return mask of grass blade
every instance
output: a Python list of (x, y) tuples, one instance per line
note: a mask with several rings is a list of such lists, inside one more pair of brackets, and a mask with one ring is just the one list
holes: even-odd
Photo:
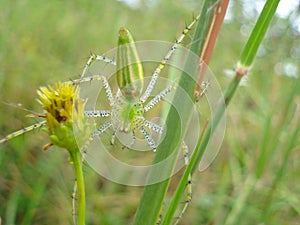
[[(194, 71), (193, 78), (188, 75), (183, 73), (180, 79), (179, 84), (190, 97), (192, 99), (194, 99), (194, 91), (196, 84), (195, 80), (197, 80), (197, 73), (196, 75), (198, 61), (193, 53), (200, 55), (201, 50), (205, 42), (204, 38), (209, 27), (209, 21), (206, 20), (207, 14), (213, 12), (209, 9), (217, 0), (206, 0), (204, 4), (200, 18), (198, 22), (193, 40), (190, 48), (191, 52), (187, 59), (187, 65), (184, 67), (189, 69), (185, 71)], [(155, 184), (145, 186), (133, 223), (133, 225), (151, 225), (155, 224), (158, 218), (165, 195), (167, 191), (170, 180), (170, 177), (166, 180)], [(179, 119), (175, 108), (171, 107), (166, 120), (166, 127), (172, 131), (172, 135), (167, 135), (163, 142), (159, 145), (153, 164), (163, 161), (174, 151), (177, 151), (180, 145), (183, 136), (180, 129), (177, 128), (181, 125), (177, 123), (181, 120), (185, 124), (181, 124), (182, 131), (185, 131), (193, 106), (189, 101), (180, 102), (180, 107), (185, 111), (181, 114), (182, 118)], [(165, 166), (163, 173), (170, 175), (175, 164), (176, 158), (174, 160)], [(150, 180), (159, 175), (162, 171), (151, 169), (147, 179)], [(175, 91), (174, 99), (183, 99), (187, 97), (181, 96), (180, 92)]]

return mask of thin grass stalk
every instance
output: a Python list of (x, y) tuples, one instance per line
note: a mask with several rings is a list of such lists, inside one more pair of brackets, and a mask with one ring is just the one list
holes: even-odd
[[(270, 112), (270, 115), (265, 126), (264, 125), (265, 129), (269, 129), (271, 134), (272, 132), (272, 137), (267, 137), (269, 136), (264, 134), (262, 147), (260, 151), (261, 153), (258, 159), (256, 170), (257, 179), (261, 178), (262, 174), (263, 176), (264, 169), (267, 165), (268, 161), (271, 161), (270, 156), (274, 156), (278, 151), (280, 147), (280, 139), (278, 138), (272, 138), (273, 137), (279, 137), (282, 131), (287, 129), (287, 128), (290, 123), (292, 116), (292, 111), (291, 107), (293, 107), (294, 98), (299, 84), (296, 83), (294, 87), (288, 95), (289, 97), (285, 103), (284, 107), (282, 107), (283, 111), (282, 115), (279, 117), (283, 118), (281, 120), (280, 126), (278, 126), (276, 130), (272, 129), (271, 133), (271, 123), (272, 115), (274, 112)], [(273, 139), (273, 141), (269, 143), (269, 138)], [(265, 146), (269, 144), (271, 146)]]
[(201, 46), (201, 62), (199, 68), (199, 75), (197, 83), (195, 90), (195, 96), (197, 101), (198, 101), (200, 96), (201, 90), (201, 85), (205, 75), (207, 67), (206, 65), (209, 65), (210, 60), (215, 44), (225, 16), (225, 14), (227, 10), (229, 2), (229, 0), (221, 0), (215, 3), (218, 3), (214, 5), (213, 11), (214, 12), (207, 15), (207, 20), (211, 21), (208, 31), (206, 28), (206, 33), (203, 33), (207, 36), (205, 38), (205, 42), (204, 46)]
[[(241, 186), (238, 194), (236, 194), (236, 199), (232, 207), (232, 209), (227, 219), (226, 220), (226, 224), (238, 224), (241, 222), (237, 220), (242, 217), (243, 209), (247, 207), (247, 200), (250, 195), (255, 191), (255, 186), (260, 178), (262, 177), (265, 168), (267, 164), (267, 162), (271, 161), (270, 155), (274, 154), (279, 147), (279, 139), (275, 139), (276, 148), (274, 144), (267, 149), (267, 147), (263, 146), (261, 152), (260, 150), (260, 155), (256, 164), (255, 177), (253, 174), (249, 174), (245, 180), (251, 179), (251, 184), (250, 182), (246, 182)], [(281, 132), (285, 131), (290, 120), (290, 116), (287, 115), (292, 114), (294, 106), (293, 101), (295, 94), (297, 90), (297, 84), (294, 88), (289, 95), (289, 99), (286, 103), (283, 108), (287, 109), (284, 113), (283, 117), (284, 119), (273, 135), (277, 137), (281, 135)], [(283, 168), (277, 170), (282, 172), (276, 172), (276, 178), (275, 178), (263, 208), (264, 209), (261, 214), (261, 221), (268, 222), (265, 220), (271, 218), (266, 215), (272, 204), (271, 197), (274, 193), (277, 186), (284, 170)], [(271, 129), (271, 124), (270, 126), (272, 116), (270, 115), (267, 119), (266, 124), (265, 133), (268, 133), (267, 130)], [(263, 136), (268, 140), (263, 140), (263, 143), (267, 142), (269, 139), (267, 134), (264, 134)], [(290, 157), (288, 157), (291, 152), (289, 152), (288, 156), (284, 156), (284, 160)], [(269, 151), (272, 150), (272, 152)]]
[[(297, 140), (299, 139), (300, 125), (300, 118), (298, 114), (298, 118), (294, 119), (298, 121), (295, 123), (295, 128), (293, 132), (292, 131), (292, 136), (289, 140), (289, 142), (286, 146), (286, 150), (284, 151), (283, 158), (282, 162), (277, 172), (269, 192), (266, 198), (265, 202), (265, 206), (262, 215), (262, 221), (267, 222), (269, 218), (270, 214), (270, 210), (272, 203), (272, 201), (279, 185), (284, 175), (284, 171), (285, 171), (289, 161), (291, 154), (297, 145)], [(288, 108), (288, 112), (291, 113), (295, 113), (294, 106), (294, 104), (290, 104)], [(293, 92), (291, 96), (295, 97), (298, 88), (297, 83), (294, 87)], [(285, 125), (285, 123), (282, 124)]]
[(271, 203), (273, 198), (282, 179), (284, 175), (284, 172), (288, 164), (291, 154), (295, 148), (296, 146), (297, 139), (299, 138), (300, 126), (300, 119), (299, 119), (295, 129), (292, 137), (285, 151), (283, 158), (283, 160), (276, 174), (276, 176), (270, 189), (271, 189), (266, 199), (265, 206), (262, 215), (262, 222), (268, 221), (268, 220), (270, 216), (270, 210), (272, 203)]

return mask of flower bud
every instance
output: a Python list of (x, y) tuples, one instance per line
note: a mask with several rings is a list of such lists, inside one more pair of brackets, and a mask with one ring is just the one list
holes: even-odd
[[(79, 89), (70, 82), (63, 83), (59, 82), (54, 85), (46, 87), (41, 87), (37, 92), (39, 97), (38, 102), (44, 107), (47, 124), (46, 132), (48, 133), (52, 144), (60, 147), (65, 148), (69, 151), (73, 151), (78, 149), (78, 145), (77, 141), (84, 142), (88, 137), (88, 123), (84, 116), (84, 107), (85, 101), (79, 98)], [(80, 137), (83, 140), (75, 140), (75, 133), (76, 131), (76, 137)], [(80, 132), (78, 136), (78, 132)]]

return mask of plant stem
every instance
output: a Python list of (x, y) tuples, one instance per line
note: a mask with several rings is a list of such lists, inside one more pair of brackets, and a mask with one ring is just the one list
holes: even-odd
[(75, 149), (77, 150), (70, 151), (70, 156), (72, 160), (73, 164), (72, 164), (74, 169), (76, 178), (77, 186), (77, 199), (78, 203), (77, 216), (77, 224), (80, 225), (85, 225), (85, 210), (86, 206), (85, 197), (85, 191), (83, 174), (82, 167), (81, 157), (79, 149)]
[(198, 101), (200, 96), (201, 90), (201, 84), (204, 78), (206, 72), (207, 66), (209, 63), (215, 44), (225, 16), (225, 14), (227, 10), (229, 2), (229, 0), (221, 0), (218, 2), (219, 3), (214, 5), (213, 9), (213, 13), (207, 14), (207, 19), (211, 21), (209, 28), (204, 34), (206, 35), (205, 40), (205, 42), (201, 51), (201, 56), (200, 54), (201, 61), (206, 65), (200, 64), (199, 69), (199, 75), (195, 90), (195, 96), (197, 101)]
[(265, 5), (261, 13), (251, 34), (244, 48), (240, 58), (240, 63), (246, 67), (250, 67), (252, 63), (259, 47), (265, 35), (267, 29), (272, 19), (280, 0), (268, 0), (265, 4)]

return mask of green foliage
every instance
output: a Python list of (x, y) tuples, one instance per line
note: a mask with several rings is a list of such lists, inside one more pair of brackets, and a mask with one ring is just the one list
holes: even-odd
[[(286, 67), (292, 63), (299, 68), (299, 31), (294, 28), (292, 19), (295, 14), (291, 14), (289, 18), (276, 17), (273, 22), (255, 61), (246, 87), (240, 87), (232, 101), (228, 111), (228, 123), (226, 135), (220, 154), (209, 169), (201, 173), (195, 172), (193, 179), (193, 202), (181, 224), (260, 224), (298, 224), (300, 216), (299, 187), (296, 182), (299, 178), (299, 103), (300, 87), (299, 78), (284, 76), (290, 74)], [(191, 11), (195, 12), (201, 6), (183, 1), (163, 1), (153, 5), (148, 1), (144, 1), (139, 9), (133, 9), (121, 2), (111, 1), (0, 1), (0, 91), (2, 100), (15, 103), (22, 103), (23, 107), (40, 112), (40, 108), (35, 99), (38, 86), (78, 77), (90, 51), (100, 54), (116, 46), (117, 32), (122, 25), (128, 27), (134, 35), (136, 40), (153, 39), (172, 41), (184, 25), (184, 20), (191, 21)], [(37, 131), (18, 138), (0, 147), (0, 216), (4, 224), (72, 224), (71, 197), (74, 175), (67, 161), (68, 155), (54, 149), (49, 152), (41, 152), (46, 134)], [(85, 166), (87, 209), (87, 224), (123, 225), (131, 223), (143, 189), (115, 184), (100, 177), (87, 166)], [(255, 18), (248, 17), (240, 1), (234, 1), (232, 5), (232, 20), (227, 20), (222, 29), (210, 65), (223, 88), (229, 84), (229, 78), (224, 75), (224, 70), (232, 68), (239, 57), (241, 50), (250, 34), (244, 31), (255, 23)], [(0, 133), (4, 135), (18, 128), (32, 124), (32, 118), (24, 118), (25, 113), (2, 103), (0, 113)]]

